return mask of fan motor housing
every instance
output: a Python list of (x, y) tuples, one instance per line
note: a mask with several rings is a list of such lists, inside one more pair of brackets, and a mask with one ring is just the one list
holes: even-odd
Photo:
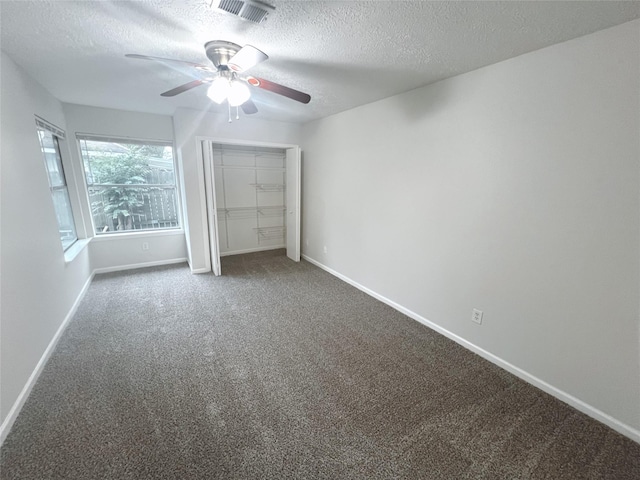
[(220, 40), (208, 41), (204, 46), (206, 54), (216, 68), (227, 65), (228, 61), (242, 48), (240, 46), (234, 43)]

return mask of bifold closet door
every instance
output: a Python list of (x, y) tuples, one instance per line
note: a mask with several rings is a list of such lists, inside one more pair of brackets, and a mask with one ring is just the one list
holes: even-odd
[(301, 152), (299, 147), (294, 147), (286, 150), (286, 246), (287, 256), (296, 262), (300, 262), (301, 250), (300, 240), (301, 234)]
[(205, 180), (205, 191), (207, 211), (209, 242), (209, 249), (211, 260), (211, 268), (213, 273), (217, 276), (221, 275), (221, 268), (218, 224), (218, 216), (216, 203), (215, 184), (213, 168), (213, 144), (208, 141), (201, 141), (198, 153), (201, 157), (203, 163)]

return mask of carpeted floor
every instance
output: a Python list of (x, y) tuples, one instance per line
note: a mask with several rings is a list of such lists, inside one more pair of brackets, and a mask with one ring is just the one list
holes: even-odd
[(295, 264), (279, 252), (223, 258), (224, 277), (191, 274), (185, 264), (97, 276), (27, 401), (1, 451), (1, 479), (305, 479), (640, 479), (640, 446), (306, 262)]

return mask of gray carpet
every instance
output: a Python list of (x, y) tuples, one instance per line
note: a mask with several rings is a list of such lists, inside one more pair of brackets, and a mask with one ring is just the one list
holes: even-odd
[(97, 276), (25, 405), (1, 451), (2, 479), (533, 479), (640, 479), (640, 446), (306, 262), (295, 264), (279, 252), (223, 258), (224, 276), (192, 275), (184, 264)]

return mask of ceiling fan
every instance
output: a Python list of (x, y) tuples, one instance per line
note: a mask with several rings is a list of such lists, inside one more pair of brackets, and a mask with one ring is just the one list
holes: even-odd
[(309, 103), (311, 97), (305, 93), (264, 79), (250, 76), (244, 77), (239, 75), (269, 58), (265, 53), (250, 45), (240, 46), (230, 42), (216, 40), (207, 42), (204, 46), (206, 55), (211, 61), (213, 66), (204, 65), (190, 62), (136, 54), (126, 54), (125, 56), (131, 58), (151, 60), (166, 64), (179, 64), (193, 69), (191, 73), (196, 79), (160, 94), (165, 97), (172, 97), (204, 84), (209, 84), (207, 96), (219, 105), (227, 101), (230, 112), (231, 107), (240, 107), (245, 114), (255, 114), (258, 110), (251, 98), (251, 93), (247, 84), (278, 94), (305, 104)]

